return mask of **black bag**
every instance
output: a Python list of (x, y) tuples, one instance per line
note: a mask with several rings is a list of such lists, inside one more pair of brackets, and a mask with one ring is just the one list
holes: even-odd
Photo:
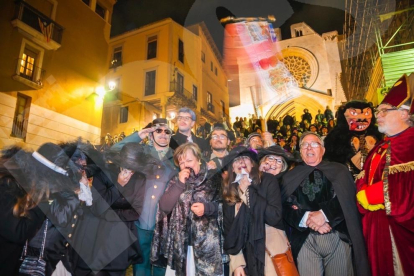
[(42, 248), (41, 248), (39, 257), (31, 256), (27, 256), (27, 252), (28, 242), (27, 240), (23, 251), (22, 258), (24, 258), (19, 270), (19, 275), (40, 276), (45, 276), (46, 268), (46, 263), (43, 257), (46, 239), (48, 224), (48, 219), (46, 219), (45, 222), (45, 226), (42, 244)]

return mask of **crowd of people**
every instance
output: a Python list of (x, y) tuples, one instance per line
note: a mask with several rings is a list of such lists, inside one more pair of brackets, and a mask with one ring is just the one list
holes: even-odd
[(173, 132), (165, 118), (156, 118), (143, 129), (125, 137), (103, 152), (80, 140), (61, 144), (45, 143), (35, 152), (16, 147), (4, 149), (0, 158), (0, 275), (51, 275), (58, 270), (61, 275), (124, 275), (131, 264), (136, 276), (165, 275), (245, 276), (302, 275), (358, 275), (362, 276), (411, 275), (414, 270), (414, 155), (413, 103), (396, 86), (376, 109), (378, 128), (385, 136), (370, 153), (362, 171), (355, 181), (347, 166), (324, 159), (324, 137), (334, 125), (332, 111), (318, 112), (312, 124), (313, 117), (306, 108), (299, 123), (289, 116), (267, 121), (267, 131), (262, 132), (261, 118), (237, 118), (233, 125), (226, 121), (209, 126), (205, 123), (193, 133), (197, 118), (193, 110), (185, 107), (180, 109), (176, 118), (178, 129)]

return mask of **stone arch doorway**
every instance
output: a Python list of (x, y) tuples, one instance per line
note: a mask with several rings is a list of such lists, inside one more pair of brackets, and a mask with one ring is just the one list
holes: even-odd
[(312, 114), (313, 120), (311, 123), (315, 123), (314, 122), (315, 117), (318, 112), (318, 108), (323, 113), (327, 105), (331, 106), (330, 105), (330, 101), (322, 98), (320, 99), (315, 98), (302, 94), (302, 96), (282, 104), (278, 105), (274, 105), (266, 114), (265, 119), (268, 120), (274, 116), (275, 116), (278, 121), (280, 117), (283, 117), (288, 114), (294, 118), (298, 121), (301, 121), (301, 117), (304, 109), (308, 109), (311, 114)]

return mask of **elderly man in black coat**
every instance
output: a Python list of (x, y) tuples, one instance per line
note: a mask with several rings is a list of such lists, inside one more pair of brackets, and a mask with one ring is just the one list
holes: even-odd
[(355, 275), (362, 276), (371, 275), (363, 237), (361, 223), (356, 203), (356, 189), (352, 176), (344, 165), (332, 162), (321, 161), (325, 150), (323, 142), (317, 134), (305, 131), (299, 142), (301, 155), (303, 162), (284, 175), (282, 182), (283, 215), (286, 223), (290, 228), (286, 231), (291, 242), (293, 254), (297, 262), (299, 273), (303, 275), (327, 275), (344, 276)]

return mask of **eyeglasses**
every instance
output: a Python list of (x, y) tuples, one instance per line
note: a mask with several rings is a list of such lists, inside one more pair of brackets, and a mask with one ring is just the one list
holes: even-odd
[(281, 164), (283, 163), (282, 159), (277, 158), (274, 156), (267, 156), (267, 161), (276, 162), (277, 164)]
[(301, 144), (300, 147), (304, 149), (308, 148), (309, 146), (309, 145), (313, 148), (317, 148), (321, 146), (322, 145), (318, 142), (313, 142), (307, 143), (309, 142), (305, 142)]
[(244, 161), (249, 160), (251, 159), (247, 156), (243, 156), (235, 158), (233, 162), (235, 163), (240, 162), (246, 162)]
[(390, 108), (388, 109), (376, 109), (374, 113), (375, 117), (377, 117), (381, 114), (382, 116), (386, 116), (387, 114), (387, 112), (392, 111), (399, 110), (395, 108)]
[(210, 137), (214, 140), (221, 139), (219, 140), (224, 140), (228, 138), (227, 136), (222, 134), (223, 135), (213, 135)]
[(121, 167), (120, 170), (123, 175), (126, 176), (134, 174), (134, 171), (127, 169)]
[(192, 120), (192, 118), (187, 116), (177, 116), (177, 120), (179, 121), (183, 121), (187, 122), (191, 120)]
[(168, 129), (156, 129), (155, 132), (159, 134), (163, 132), (168, 135), (172, 134), (170, 133), (172, 132)]

